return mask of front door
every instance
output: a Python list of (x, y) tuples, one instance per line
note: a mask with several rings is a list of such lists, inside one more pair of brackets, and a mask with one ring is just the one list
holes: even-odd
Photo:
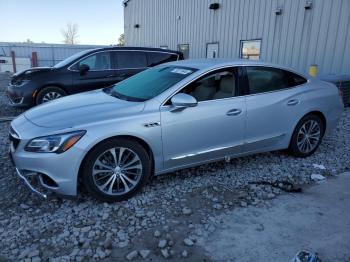
[[(106, 51), (104, 52), (99, 52), (88, 56), (77, 63), (74, 68), (73, 74), (73, 87), (72, 89), (73, 93), (83, 92), (106, 87), (112, 85), (118, 81), (114, 64), (113, 52)], [(89, 66), (89, 70), (83, 73), (79, 72), (80, 65), (85, 65)]]
[(235, 155), (241, 153), (242, 147), (244, 140), (245, 119), (246, 115), (245, 98), (235, 96), (236, 87), (238, 82), (234, 68), (228, 68), (210, 73), (185, 87), (181, 92), (191, 95), (197, 99), (198, 103), (196, 107), (187, 108), (181, 111), (174, 112), (170, 101), (165, 105), (161, 107), (161, 119), (164, 161), (165, 169), (171, 169), (177, 167), (183, 167), (204, 162), (210, 160), (220, 159), (226, 156)]

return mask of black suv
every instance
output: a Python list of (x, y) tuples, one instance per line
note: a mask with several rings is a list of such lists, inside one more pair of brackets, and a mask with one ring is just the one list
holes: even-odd
[(7, 95), (12, 106), (32, 106), (53, 100), (63, 96), (105, 87), (109, 86), (125, 79), (148, 68), (162, 63), (184, 59), (182, 53), (175, 51), (161, 49), (151, 48), (121, 47), (109, 47), (100, 49), (86, 50), (78, 53), (60, 62), (53, 67), (43, 67), (33, 68), (14, 74), (7, 89)]

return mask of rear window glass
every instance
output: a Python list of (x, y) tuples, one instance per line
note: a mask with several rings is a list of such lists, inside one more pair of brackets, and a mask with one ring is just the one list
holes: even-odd
[(254, 94), (267, 92), (279, 90), (284, 89), (289, 87), (288, 78), (287, 72), (283, 70), (275, 68), (265, 67), (247, 67), (247, 73), (249, 85), (250, 94)]
[(147, 66), (147, 60), (146, 55), (144, 52), (136, 51), (120, 51), (118, 52), (117, 53), (117, 60), (118, 68), (121, 69), (146, 68)]
[(178, 59), (178, 55), (169, 53), (161, 53), (153, 52), (149, 52), (147, 53), (148, 61), (148, 66), (151, 67), (164, 63), (168, 62), (175, 61)]

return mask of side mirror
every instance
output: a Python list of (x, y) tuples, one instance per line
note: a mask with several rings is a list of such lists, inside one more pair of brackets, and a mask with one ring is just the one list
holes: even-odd
[(89, 66), (85, 64), (81, 64), (79, 67), (79, 69), (80, 75), (84, 75), (86, 72), (90, 70), (90, 67)]
[(171, 111), (176, 111), (184, 109), (189, 107), (193, 107), (197, 106), (198, 102), (197, 101), (193, 96), (186, 94), (182, 93), (178, 93), (171, 98), (171, 101), (173, 108)]

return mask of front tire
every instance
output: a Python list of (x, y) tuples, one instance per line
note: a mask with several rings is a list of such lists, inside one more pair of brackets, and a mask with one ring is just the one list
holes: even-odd
[(322, 119), (318, 116), (313, 114), (309, 114), (302, 118), (297, 125), (293, 133), (290, 144), (289, 150), (294, 156), (299, 157), (307, 157), (311, 155), (316, 151), (320, 144), (322, 140), (324, 133), (325, 128)]
[(53, 87), (46, 87), (40, 91), (39, 92), (37, 95), (36, 99), (36, 103), (37, 105), (45, 103), (62, 97), (67, 95), (65, 91), (62, 89), (61, 88), (52, 86)]
[(146, 150), (138, 142), (128, 139), (111, 139), (99, 144), (89, 152), (83, 163), (82, 170), (82, 182), (89, 193), (96, 198), (105, 202), (111, 202), (127, 200), (136, 194), (145, 184), (148, 180), (151, 174), (151, 160)]

